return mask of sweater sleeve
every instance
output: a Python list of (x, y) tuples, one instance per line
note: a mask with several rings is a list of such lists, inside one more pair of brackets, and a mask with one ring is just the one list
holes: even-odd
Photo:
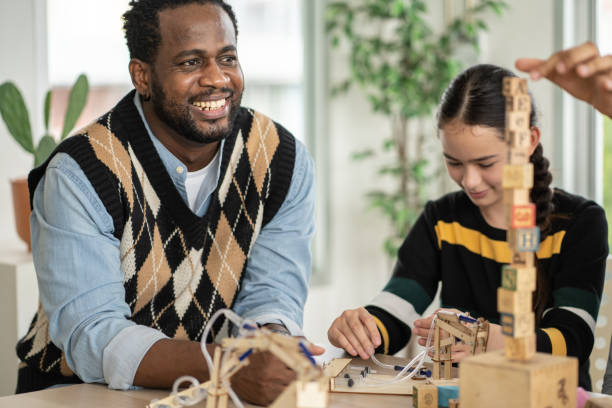
[(537, 350), (558, 355), (565, 355), (577, 357), (580, 365), (587, 361), (593, 348), (595, 327), (604, 283), (605, 263), (609, 252), (607, 240), (607, 223), (603, 209), (591, 202), (587, 207), (575, 215), (575, 219), (568, 229), (561, 245), (558, 265), (551, 265), (552, 293), (551, 307), (544, 312), (540, 326), (537, 331)]
[(375, 318), (383, 341), (377, 352), (381, 352), (393, 354), (405, 346), (410, 338), (412, 328), (415, 320), (419, 318), (433, 300), (440, 280), (439, 261), (439, 249), (434, 228), (434, 203), (428, 203), (424, 211), (417, 220), (399, 250), (397, 259), (392, 276), (380, 294), (376, 296), (366, 308)]

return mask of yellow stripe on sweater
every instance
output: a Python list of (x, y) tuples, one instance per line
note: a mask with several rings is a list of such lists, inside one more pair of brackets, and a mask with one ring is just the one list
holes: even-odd
[(554, 355), (567, 356), (567, 351), (566, 342), (564, 337), (562, 333), (558, 329), (554, 328), (543, 328), (542, 330), (547, 334), (550, 339), (552, 346), (552, 354)]
[(386, 328), (383, 324), (376, 316), (371, 316), (373, 317), (380, 332), (382, 337), (383, 345), (383, 352), (384, 354), (388, 354), (389, 348), (389, 337), (388, 332)]
[[(450, 222), (438, 221), (435, 226), (435, 230), (437, 237), (439, 249), (442, 247), (442, 241), (455, 245), (461, 245), (471, 252), (500, 263), (511, 263), (511, 251), (506, 241), (493, 240), (480, 232), (463, 226), (457, 222)], [(566, 231), (560, 231), (547, 237), (540, 243), (540, 247), (537, 253), (537, 259), (551, 258), (553, 254), (560, 254), (561, 247)]]

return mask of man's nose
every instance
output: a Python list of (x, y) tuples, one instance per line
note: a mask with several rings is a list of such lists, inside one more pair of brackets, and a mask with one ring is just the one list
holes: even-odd
[(226, 87), (230, 80), (229, 76), (225, 73), (221, 67), (215, 61), (205, 65), (202, 70), (200, 79), (199, 80), (199, 84), (204, 87), (212, 87), (219, 88)]

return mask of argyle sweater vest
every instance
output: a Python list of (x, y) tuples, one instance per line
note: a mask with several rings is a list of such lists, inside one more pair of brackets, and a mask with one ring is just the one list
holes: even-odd
[[(113, 220), (114, 234), (120, 241), (120, 257), (127, 303), (131, 309), (133, 322), (160, 330), (171, 338), (200, 341), (205, 325), (216, 310), (233, 306), (250, 251), (261, 229), (275, 214), (285, 199), (291, 180), (295, 158), (295, 140), (287, 130), (261, 114), (241, 107), (233, 129), (224, 142), (219, 183), (212, 196), (207, 213), (199, 218), (189, 209), (176, 189), (157, 152), (134, 105), (132, 91), (112, 110), (74, 136), (65, 140), (55, 151), (68, 153), (81, 166)], [(43, 375), (54, 375), (58, 383), (74, 377), (61, 350), (50, 341), (48, 330), (48, 319), (40, 306), (27, 334), (17, 345), (17, 353), (22, 362)], [(29, 184), (32, 195), (50, 159), (44, 164), (30, 173)], [(217, 333), (224, 321), (219, 318), (212, 330)]]

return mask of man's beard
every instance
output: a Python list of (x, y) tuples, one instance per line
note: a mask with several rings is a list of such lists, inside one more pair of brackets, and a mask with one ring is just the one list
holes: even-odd
[[(227, 127), (222, 127), (218, 125), (218, 120), (207, 121), (211, 127), (208, 132), (203, 132), (198, 126), (195, 120), (191, 117), (189, 108), (183, 105), (180, 105), (173, 101), (168, 100), (162, 88), (154, 77), (152, 84), (152, 95), (151, 100), (153, 108), (158, 117), (168, 126), (184, 138), (199, 143), (211, 143), (220, 141), (227, 137), (231, 132), (238, 114), (242, 95), (235, 101), (232, 100), (233, 90), (225, 88), (221, 89), (222, 92), (231, 94), (226, 103), (231, 103)], [(192, 99), (194, 101), (203, 99), (206, 95), (200, 95)]]

